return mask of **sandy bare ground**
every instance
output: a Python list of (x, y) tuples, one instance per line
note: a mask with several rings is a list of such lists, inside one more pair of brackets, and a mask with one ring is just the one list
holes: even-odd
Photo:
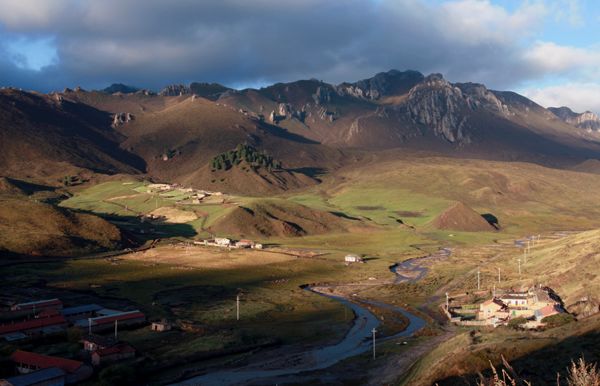
[(181, 210), (176, 208), (170, 207), (162, 207), (150, 212), (150, 214), (158, 217), (165, 220), (163, 222), (178, 224), (186, 223), (192, 221), (196, 220), (198, 217), (194, 212)]

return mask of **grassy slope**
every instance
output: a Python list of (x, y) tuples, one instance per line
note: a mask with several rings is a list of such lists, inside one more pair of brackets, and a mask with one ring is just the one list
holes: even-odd
[(75, 213), (66, 209), (62, 209), (27, 198), (6, 197), (0, 197), (0, 249), (19, 254), (43, 256), (70, 256), (111, 249), (118, 247), (121, 241), (121, 234), (117, 227), (94, 215)]

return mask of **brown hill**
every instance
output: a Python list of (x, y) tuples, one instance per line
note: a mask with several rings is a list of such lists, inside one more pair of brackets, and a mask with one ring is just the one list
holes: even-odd
[(78, 170), (84, 169), (107, 173), (123, 172), (128, 173), (137, 173), (144, 169), (144, 160), (120, 148), (119, 143), (123, 140), (122, 136), (110, 127), (110, 115), (85, 104), (68, 100), (59, 95), (51, 96), (3, 88), (0, 92), (0, 167), (5, 175), (18, 178), (29, 177), (56, 182), (57, 177), (69, 174), (77, 174)]
[(344, 232), (351, 223), (328, 212), (319, 211), (299, 204), (292, 203), (282, 200), (261, 200), (246, 206), (240, 206), (221, 218), (208, 229), (213, 233), (220, 235), (233, 235), (243, 237), (294, 237), (308, 235), (322, 234), (330, 232)]
[(413, 150), (425, 150), (450, 155), (498, 160), (522, 160), (554, 166), (571, 166), (586, 159), (600, 157), (600, 134), (577, 129), (563, 121), (550, 111), (515, 93), (489, 90), (481, 84), (448, 82), (438, 73), (426, 77), (415, 71), (392, 71), (354, 83), (345, 83), (335, 86), (313, 80), (274, 85), (263, 89), (224, 93), (217, 101), (262, 115), (268, 120), (273, 117), (273, 123), (308, 138), (334, 146), (377, 149), (398, 147)]
[(65, 209), (60, 209), (50, 205), (26, 199), (0, 198), (0, 250), (20, 255), (51, 256), (71, 256), (117, 248), (121, 241), (121, 235), (118, 228), (104, 220), (94, 215), (76, 213)]
[(462, 202), (457, 202), (446, 209), (430, 222), (435, 229), (440, 229), (471, 232), (486, 231), (493, 231), (495, 229), (484, 217)]

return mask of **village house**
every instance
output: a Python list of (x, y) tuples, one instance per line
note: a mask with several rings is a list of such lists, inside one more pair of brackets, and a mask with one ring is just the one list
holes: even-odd
[[(484, 301), (480, 306), (479, 313), (477, 318), (480, 320), (498, 319), (499, 315), (500, 316), (508, 317), (508, 306), (503, 302), (499, 299), (494, 298)], [(496, 321), (490, 321), (490, 324), (492, 324)]]
[(159, 332), (168, 331), (172, 329), (172, 324), (165, 320), (163, 320), (159, 322), (153, 322), (151, 325), (151, 330)]
[(82, 381), (90, 377), (93, 372), (92, 368), (79, 361), (59, 357), (49, 356), (27, 351), (18, 350), (10, 356), (11, 361), (15, 363), (18, 372), (22, 374), (26, 374), (43, 369), (58, 368), (65, 372), (65, 383), (70, 384)]
[(235, 247), (244, 249), (247, 248), (251, 248), (254, 246), (254, 242), (251, 240), (246, 239), (242, 239), (235, 243)]
[(84, 320), (79, 320), (75, 322), (76, 327), (86, 328), (92, 332), (102, 331), (114, 328), (115, 324), (119, 326), (128, 326), (141, 324), (146, 321), (145, 315), (138, 310), (132, 311), (118, 312), (108, 315), (104, 315)]
[(349, 254), (345, 256), (344, 260), (347, 264), (352, 263), (362, 263), (364, 262), (363, 258), (355, 254)]
[(135, 349), (129, 345), (124, 343), (120, 343), (111, 347), (103, 348), (97, 350), (91, 353), (91, 362), (94, 366), (98, 366), (103, 365), (108, 363), (112, 363), (117, 361), (130, 358), (135, 357)]
[(215, 238), (214, 241), (217, 246), (224, 247), (230, 247), (231, 245), (231, 240), (227, 238)]
[(4, 379), (0, 379), (0, 386), (65, 386), (65, 373), (62, 369), (55, 367), (50, 367), (50, 368), (34, 371), (33, 372)]
[(88, 335), (81, 339), (85, 351), (92, 352), (97, 350), (114, 346), (117, 342), (112, 338), (96, 335)]
[(32, 319), (19, 322), (0, 325), (0, 335), (7, 340), (19, 340), (17, 339), (13, 339), (19, 336), (23, 338), (28, 336), (39, 335), (45, 335), (64, 331), (68, 325), (66, 319), (61, 315), (55, 315), (55, 316)]
[(495, 325), (508, 323), (509, 320), (515, 318), (523, 318), (537, 321), (537, 323), (533, 323), (527, 324), (535, 327), (539, 326), (542, 319), (547, 316), (562, 312), (559, 302), (551, 297), (549, 293), (550, 289), (535, 288), (531, 288), (524, 291), (505, 291), (484, 302), (479, 305), (479, 311), (477, 315), (477, 320), (485, 324)]
[(544, 307), (534, 311), (536, 321), (540, 322), (546, 317), (554, 315), (561, 313), (561, 309), (556, 305), (548, 305)]

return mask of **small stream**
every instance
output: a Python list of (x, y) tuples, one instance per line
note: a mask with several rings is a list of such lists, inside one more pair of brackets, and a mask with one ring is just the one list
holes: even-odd
[[(308, 351), (279, 358), (270, 361), (254, 364), (239, 369), (223, 370), (191, 378), (172, 385), (230, 385), (243, 383), (260, 379), (293, 375), (327, 368), (343, 360), (363, 353), (371, 349), (372, 345), (371, 338), (371, 330), (379, 326), (380, 322), (370, 311), (363, 307), (338, 296), (318, 292), (307, 286), (306, 290), (335, 300), (352, 309), (355, 316), (353, 325), (341, 341), (333, 345), (312, 349)], [(369, 301), (368, 303), (400, 312), (410, 321), (405, 330), (393, 336), (384, 338), (387, 340), (411, 335), (425, 326), (425, 321), (401, 308), (378, 302)]]
[(449, 258), (452, 253), (452, 248), (441, 248), (436, 252), (426, 256), (409, 259), (399, 263), (397, 263), (389, 267), (390, 271), (394, 273), (396, 277), (394, 284), (405, 283), (403, 282), (413, 283), (422, 279), (428, 273), (428, 268), (422, 265), (423, 262), (429, 260), (441, 260)]

